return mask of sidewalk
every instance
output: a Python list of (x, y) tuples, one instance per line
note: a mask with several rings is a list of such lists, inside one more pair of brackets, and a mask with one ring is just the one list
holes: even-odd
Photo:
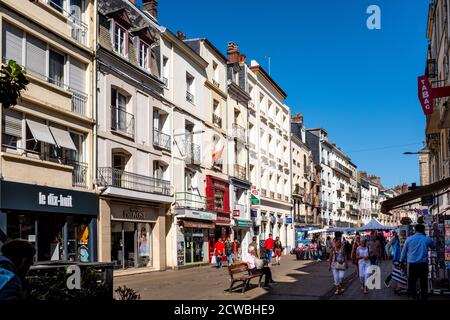
[(271, 267), (274, 279), (277, 283), (273, 285), (270, 291), (256, 287), (256, 280), (252, 281), (253, 286), (244, 294), (226, 292), (230, 284), (230, 278), (225, 267), (221, 270), (217, 270), (213, 266), (199, 267), (181, 270), (160, 272), (118, 277), (114, 278), (114, 288), (125, 285), (138, 291), (142, 300), (265, 300), (282, 300), (319, 299), (330, 290), (332, 283), (332, 275), (327, 271), (327, 262), (305, 261), (297, 261), (293, 255), (284, 256), (280, 266)]

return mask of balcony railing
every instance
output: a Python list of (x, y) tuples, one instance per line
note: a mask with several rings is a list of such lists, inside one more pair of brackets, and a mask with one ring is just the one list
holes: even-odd
[(280, 200), (281, 202), (282, 198), (282, 194), (278, 193), (277, 194), (277, 200)]
[(270, 192), (270, 198), (273, 199), (275, 198), (275, 192), (271, 191)]
[(220, 86), (220, 84), (217, 80), (213, 79), (212, 81), (213, 85), (215, 85), (218, 89)]
[(69, 165), (73, 166), (72, 179), (72, 185), (76, 187), (86, 188), (87, 186), (87, 175), (88, 167), (86, 163), (79, 162), (73, 161), (69, 161)]
[(199, 164), (201, 160), (201, 154), (200, 156), (201, 151), (200, 146), (195, 144), (188, 140), (183, 140), (182, 147), (182, 152), (186, 162), (195, 164)]
[(213, 114), (213, 124), (220, 128), (222, 128), (222, 118), (219, 116), (215, 114)]
[(165, 87), (168, 87), (168, 78), (167, 78), (163, 76), (161, 79), (164, 84)]
[(47, 3), (49, 5), (57, 11), (66, 16), (71, 27), (71, 35), (73, 39), (84, 45), (88, 44), (87, 43), (87, 37), (88, 25), (79, 18), (67, 11), (56, 2), (52, 0), (45, 0)]
[(202, 210), (206, 210), (206, 208), (207, 198), (199, 195), (187, 192), (180, 192), (175, 194), (175, 208), (180, 209), (185, 209)]
[(69, 90), (72, 94), (72, 102), (71, 104), (72, 108), (72, 112), (85, 116), (86, 116), (86, 110), (87, 98), (88, 98), (86, 94), (72, 88), (69, 88)]
[(170, 182), (168, 181), (158, 179), (151, 177), (128, 172), (113, 168), (103, 167), (98, 169), (98, 183), (100, 186), (111, 187), (115, 187), (130, 190), (147, 193), (159, 194), (169, 196), (172, 194)]
[(301, 196), (305, 194), (305, 188), (301, 187), (297, 184), (295, 187), (294, 191), (293, 192), (294, 195), (299, 195)]
[(135, 128), (135, 120), (134, 115), (127, 112), (123, 109), (115, 106), (111, 106), (111, 129), (115, 131), (123, 133), (131, 137), (134, 137)]
[(239, 165), (240, 164), (235, 164), (234, 167), (234, 176), (238, 178), (238, 179), (245, 180), (247, 179), (247, 172), (246, 167)]
[(188, 91), (186, 93), (186, 100), (191, 103), (194, 103), (195, 99), (193, 94)]
[(246, 129), (241, 126), (235, 123), (234, 123), (232, 127), (233, 129), (233, 137), (242, 142), (246, 143)]
[(171, 150), (171, 136), (160, 131), (156, 129), (154, 129), (153, 132), (153, 145), (166, 150)]
[(285, 196), (285, 202), (289, 202), (289, 196)]

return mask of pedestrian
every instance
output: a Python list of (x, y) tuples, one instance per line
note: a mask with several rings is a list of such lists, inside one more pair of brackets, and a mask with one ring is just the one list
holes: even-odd
[(406, 261), (408, 265), (408, 290), (411, 295), (412, 293), (413, 298), (417, 300), (419, 299), (417, 292), (417, 280), (420, 281), (421, 292), (420, 298), (425, 301), (428, 297), (428, 274), (429, 270), (428, 263), (428, 250), (436, 248), (435, 242), (425, 235), (425, 227), (422, 223), (415, 226), (415, 234), (406, 239), (401, 255), (400, 261), (403, 263)]
[(283, 249), (282, 244), (279, 237), (276, 237), (276, 239), (274, 243), (274, 251), (276, 259), (276, 264), (279, 265), (280, 265), (281, 257)]
[(326, 256), (327, 254), (326, 258), (328, 259), (330, 258), (331, 250), (332, 252), (333, 243), (330, 236), (327, 236), (326, 241)]
[(266, 252), (267, 258), (269, 265), (271, 264), (273, 253), (274, 245), (273, 234), (269, 234), (269, 238), (266, 239), (264, 244), (264, 248)]
[(323, 247), (322, 240), (319, 236), (317, 239), (317, 250), (318, 254), (317, 257), (317, 261), (321, 261), (321, 260), (323, 257)]
[(360, 245), (361, 243), (361, 239), (360, 235), (356, 235), (352, 245), (352, 249), (351, 258), (353, 264), (357, 267), (357, 272), (359, 278), (359, 272), (357, 254), (357, 249)]
[(228, 266), (229, 266), (233, 264), (233, 241), (232, 243), (228, 237), (225, 242), (225, 254), (227, 258), (227, 262)]
[(253, 236), (252, 238), (252, 242), (249, 244), (249, 248), (250, 246), (254, 247), (255, 252), (254, 253), (257, 258), (259, 258), (260, 257), (258, 248), (259, 246), (257, 238), (257, 236)]
[(380, 254), (381, 248), (381, 244), (379, 240), (375, 231), (372, 231), (370, 236), (370, 240), (368, 241), (368, 245), (370, 257), (370, 261), (372, 265), (378, 265), (379, 261)]
[(24, 284), (25, 278), (33, 262), (34, 255), (36, 254), (36, 250), (32, 244), (25, 240), (10, 240), (3, 244), (1, 249), (2, 253), (0, 257), (0, 301), (13, 301), (24, 300)]
[(233, 245), (233, 257), (234, 261), (238, 261), (239, 259), (239, 254), (241, 245), (239, 241), (240, 240), (235, 239), (232, 245)]
[(344, 248), (347, 259), (348, 260), (352, 259), (351, 258), (351, 254), (352, 248), (351, 244), (348, 240), (348, 238), (344, 238)]
[(215, 242), (214, 249), (214, 254), (216, 258), (216, 260), (217, 268), (220, 269), (222, 268), (222, 257), (225, 253), (225, 245), (221, 238), (220, 237), (216, 243)]
[(329, 271), (333, 271), (334, 284), (336, 287), (335, 295), (342, 294), (344, 291), (342, 287), (342, 283), (345, 275), (345, 271), (348, 267), (348, 265), (344, 249), (342, 245), (342, 242), (340, 238), (336, 238), (334, 241), (333, 247), (330, 254), (329, 265)]
[(356, 258), (358, 262), (358, 273), (361, 284), (361, 290), (363, 290), (364, 294), (368, 294), (367, 281), (369, 274), (369, 268), (371, 264), (369, 254), (369, 249), (367, 245), (367, 240), (364, 238), (360, 240), (360, 244), (357, 248), (356, 251)]
[(264, 274), (265, 278), (264, 281), (264, 288), (267, 289), (271, 289), (270, 284), (271, 283), (275, 283), (272, 278), (272, 274), (269, 266), (264, 265), (264, 262), (255, 255), (255, 251), (256, 247), (250, 246), (249, 245), (248, 254), (243, 260), (244, 263), (247, 263), (249, 271), (252, 274), (260, 272)]
[[(389, 258), (392, 258), (392, 263), (394, 269), (400, 262), (401, 254), (401, 248), (399, 238), (396, 232), (394, 232), (392, 238), (386, 246), (386, 253)], [(386, 286), (386, 287), (390, 287), (390, 285), (392, 278), (392, 271), (387, 277), (384, 282)]]

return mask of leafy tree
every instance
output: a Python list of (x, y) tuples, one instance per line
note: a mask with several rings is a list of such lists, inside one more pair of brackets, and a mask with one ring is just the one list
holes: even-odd
[(29, 83), (29, 81), (26, 76), (26, 71), (18, 64), (13, 60), (9, 60), (6, 66), (2, 66), (0, 70), (0, 102), (6, 109), (17, 104), (17, 100), (21, 97), (21, 91), (26, 90)]

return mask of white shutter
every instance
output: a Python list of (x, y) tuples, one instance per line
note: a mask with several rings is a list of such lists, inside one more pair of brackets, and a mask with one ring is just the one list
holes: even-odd
[(8, 24), (4, 23), (3, 49), (3, 57), (7, 60), (13, 60), (22, 65), (23, 65), (22, 56), (22, 44), (23, 32), (19, 29)]
[(20, 138), (22, 137), (22, 114), (12, 110), (8, 109), (4, 109), (3, 112), (3, 122), (2, 124), (3, 128), (3, 132), (8, 135), (14, 136)]
[(70, 59), (69, 80), (69, 84), (70, 88), (74, 89), (82, 93), (86, 92), (85, 84), (86, 68), (84, 64), (72, 58)]
[(45, 76), (46, 70), (46, 44), (38, 39), (30, 35), (27, 35), (26, 52), (26, 67), (29, 71), (37, 73), (39, 75)]

